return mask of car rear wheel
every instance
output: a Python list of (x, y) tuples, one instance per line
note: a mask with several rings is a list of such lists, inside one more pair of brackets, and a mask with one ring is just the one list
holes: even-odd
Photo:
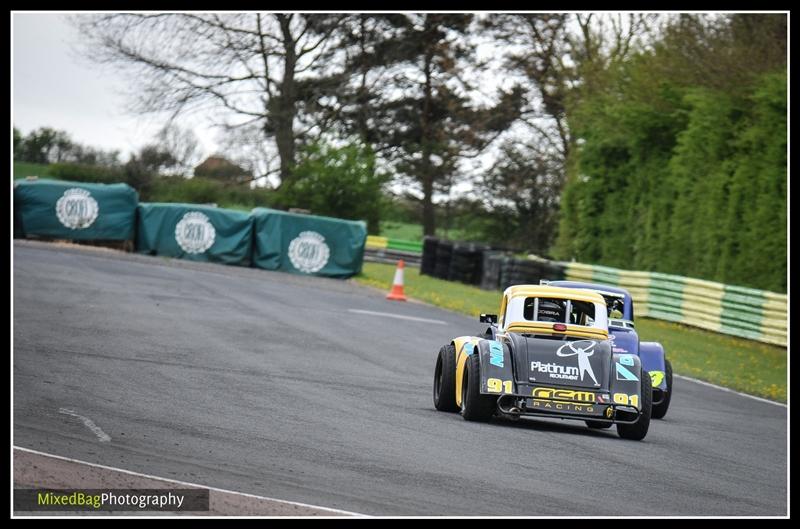
[(653, 418), (660, 419), (666, 415), (670, 404), (672, 389), (672, 367), (670, 361), (665, 359), (665, 369), (666, 391), (664, 397), (660, 403), (653, 405), (652, 416)]
[(637, 440), (642, 440), (647, 434), (649, 427), (652, 409), (652, 383), (648, 372), (642, 369), (641, 374), (641, 395), (642, 405), (640, 414), (638, 420), (632, 424), (617, 423), (617, 427), (618, 435), (624, 439)]
[(465, 420), (485, 422), (491, 419), (495, 412), (497, 401), (497, 397), (486, 395), (480, 393), (480, 360), (477, 351), (467, 357), (465, 368), (462, 381), (462, 392), (461, 413)]
[(594, 429), (606, 429), (610, 428), (613, 424), (614, 423), (608, 422), (607, 422), (587, 420), (588, 421), (585, 421), (588, 427)]
[(447, 412), (454, 412), (459, 411), (455, 398), (455, 347), (452, 345), (446, 345), (441, 348), (439, 352), (436, 364), (434, 382), (434, 404), (437, 410)]

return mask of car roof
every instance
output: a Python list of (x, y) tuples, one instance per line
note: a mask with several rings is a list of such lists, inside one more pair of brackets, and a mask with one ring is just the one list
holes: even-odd
[(540, 285), (523, 285), (512, 285), (504, 291), (504, 295), (510, 299), (516, 297), (548, 297), (579, 300), (589, 302), (605, 304), (605, 300), (599, 293), (584, 289), (570, 288), (566, 288), (558, 286)]
[(600, 284), (563, 280), (556, 281), (551, 281), (549, 285), (566, 288), (585, 289), (604, 291), (611, 293), (623, 294), (626, 298), (631, 298), (631, 294), (626, 289), (616, 286), (604, 284)]
[(589, 289), (595, 291), (600, 291), (612, 294), (616, 294), (624, 296), (623, 303), (623, 310), (624, 318), (633, 322), (634, 314), (633, 299), (629, 291), (621, 287), (612, 285), (563, 280), (559, 280), (548, 283), (551, 285), (567, 288), (584, 289)]

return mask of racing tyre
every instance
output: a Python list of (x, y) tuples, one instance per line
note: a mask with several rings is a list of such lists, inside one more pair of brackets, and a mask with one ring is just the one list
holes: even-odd
[(617, 423), (617, 427), (618, 435), (624, 439), (637, 440), (642, 440), (647, 434), (649, 427), (652, 409), (652, 383), (648, 372), (642, 369), (641, 374), (641, 387), (642, 411), (637, 422), (630, 424)]
[(611, 427), (613, 423), (609, 422), (595, 421), (588, 420), (587, 419), (586, 424), (589, 428), (596, 429), (606, 429)]
[(453, 345), (446, 345), (441, 348), (438, 355), (435, 371), (433, 396), (434, 400), (434, 404), (437, 410), (447, 412), (455, 412), (460, 410), (455, 401), (455, 349)]
[(665, 368), (666, 390), (664, 398), (659, 404), (653, 406), (652, 413), (652, 418), (661, 419), (666, 415), (670, 404), (672, 389), (672, 370), (671, 363), (667, 360), (665, 360)]
[(462, 399), (461, 413), (465, 420), (485, 422), (491, 419), (496, 409), (497, 397), (489, 395), (484, 395), (480, 393), (480, 361), (478, 352), (477, 351), (467, 357), (462, 383)]

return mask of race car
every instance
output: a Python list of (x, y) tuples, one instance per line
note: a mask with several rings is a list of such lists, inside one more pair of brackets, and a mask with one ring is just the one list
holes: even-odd
[(539, 285), (515, 285), (504, 290), (499, 314), (482, 314), (479, 321), (490, 324), (483, 336), (459, 336), (440, 348), (436, 363), (433, 392), (435, 408), (440, 411), (459, 412), (467, 421), (487, 421), (496, 415), (514, 418), (534, 416), (585, 421), (590, 428), (606, 428), (616, 424), (618, 434), (625, 439), (642, 440), (647, 434), (650, 422), (652, 397), (651, 378), (635, 354), (613, 352), (609, 334), (606, 302), (602, 295), (588, 290)]
[(666, 358), (663, 346), (656, 342), (641, 342), (634, 326), (634, 309), (631, 294), (625, 289), (616, 286), (560, 280), (561, 281), (542, 281), (542, 284), (553, 286), (591, 290), (602, 295), (605, 299), (609, 315), (609, 337), (612, 341), (612, 352), (636, 354), (641, 360), (643, 368), (650, 374), (653, 390), (653, 401), (652, 418), (661, 419), (666, 415), (670, 404), (672, 392), (672, 365)]

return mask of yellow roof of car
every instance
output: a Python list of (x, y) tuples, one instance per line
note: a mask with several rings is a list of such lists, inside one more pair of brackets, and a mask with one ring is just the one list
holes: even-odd
[(542, 297), (568, 299), (591, 302), (595, 303), (599, 302), (605, 305), (605, 300), (599, 293), (585, 289), (579, 289), (560, 287), (556, 287), (545, 285), (514, 285), (507, 288), (504, 293), (510, 299), (516, 297)]

